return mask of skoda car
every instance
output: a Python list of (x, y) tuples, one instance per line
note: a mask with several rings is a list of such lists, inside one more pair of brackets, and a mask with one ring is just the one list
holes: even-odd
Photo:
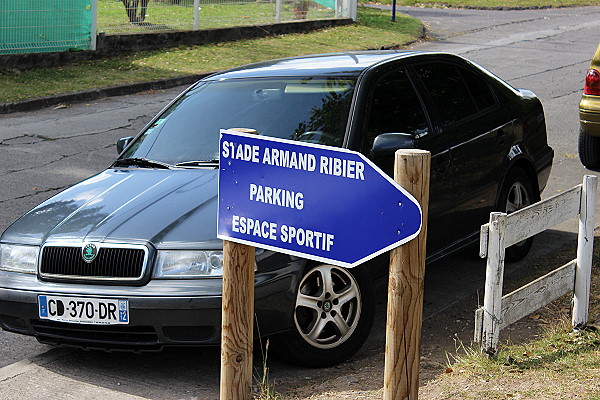
[[(432, 154), (428, 235), (428, 261), (435, 260), (477, 242), (481, 224), (488, 222), (491, 210), (510, 212), (537, 201), (548, 180), (554, 153), (548, 145), (543, 107), (533, 92), (514, 88), (477, 65), (457, 55), (431, 52), (373, 51), (317, 55), (268, 61), (239, 67), (204, 78), (179, 95), (134, 138), (122, 138), (117, 145), (119, 156), (109, 168), (52, 197), (18, 219), (0, 236), (0, 324), (4, 330), (34, 336), (43, 343), (113, 350), (158, 350), (166, 346), (218, 345), (220, 338), (223, 245), (216, 235), (219, 131), (223, 128), (252, 128), (262, 135), (346, 148), (363, 153), (384, 171), (391, 174), (395, 150), (402, 148), (426, 149)], [(258, 248), (256, 252), (255, 297), (256, 326), (289, 361), (306, 366), (328, 366), (350, 358), (360, 347), (370, 332), (375, 308), (373, 279), (388, 273), (385, 254), (350, 270)], [(526, 256), (532, 241), (524, 241), (507, 250), (507, 258), (518, 259)]]

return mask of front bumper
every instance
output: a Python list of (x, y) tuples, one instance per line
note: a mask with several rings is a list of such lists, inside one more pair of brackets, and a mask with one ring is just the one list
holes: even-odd
[[(221, 279), (189, 280), (154, 280), (142, 287), (86, 285), (42, 282), (36, 276), (0, 271), (0, 326), (7, 331), (34, 336), (41, 342), (56, 345), (63, 345), (95, 349), (138, 351), (156, 351), (165, 346), (181, 346), (214, 345), (220, 343), (221, 321)], [(43, 294), (100, 298), (125, 298), (129, 300), (129, 325), (118, 325), (73, 324), (40, 319), (38, 313), (38, 296)], [(255, 281), (255, 309), (258, 327), (263, 336), (289, 330), (294, 302), (294, 293), (300, 273), (291, 265), (286, 268), (267, 274), (257, 274)]]

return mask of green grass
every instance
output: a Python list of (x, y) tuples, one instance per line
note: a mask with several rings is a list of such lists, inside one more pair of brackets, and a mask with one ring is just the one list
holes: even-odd
[(473, 348), (458, 350), (461, 354), (456, 356), (455, 363), (440, 377), (429, 384), (428, 391), (436, 388), (435, 392), (443, 391), (447, 398), (468, 400), (483, 399), (503, 399), (516, 398), (524, 400), (561, 399), (598, 399), (600, 376), (600, 332), (581, 331), (575, 334), (568, 326), (568, 322), (548, 328), (538, 339), (523, 345), (507, 345), (500, 350), (497, 358), (492, 359)]
[[(182, 1), (180, 5), (170, 3), (165, 1), (151, 0), (147, 10), (147, 16), (143, 24), (130, 24), (124, 6), (120, 0), (98, 0), (98, 30), (107, 33), (120, 33), (125, 32), (134, 33), (165, 29), (193, 29), (193, 1), (188, 2)], [(242, 3), (228, 2), (221, 4), (202, 4), (199, 16), (199, 29), (275, 22), (275, 2), (261, 0), (254, 2), (246, 2)], [(327, 18), (334, 17), (335, 11), (319, 6), (315, 3), (311, 3), (306, 17), (310, 19)], [(283, 19), (293, 18), (293, 2), (286, 1), (283, 5), (281, 10)]]
[(361, 50), (411, 42), (421, 35), (421, 22), (408, 16), (399, 15), (396, 23), (389, 22), (389, 12), (361, 7), (358, 14), (358, 24), (326, 29), (312, 33), (284, 35), (258, 39), (155, 51), (141, 52), (119, 57), (76, 63), (57, 68), (49, 68), (20, 71), (14, 70), (0, 71), (0, 103), (90, 89), (107, 86), (140, 82), (189, 74), (212, 72), (247, 63), (275, 58), (306, 54), (352, 50)]
[[(427, 385), (427, 391), (435, 393), (442, 391), (450, 399), (503, 399), (516, 398), (524, 400), (571, 399), (600, 400), (600, 330), (594, 330), (574, 332), (571, 327), (571, 322), (565, 312), (569, 305), (569, 296), (565, 296), (541, 312), (546, 320), (551, 321), (537, 338), (524, 344), (505, 344), (500, 347), (497, 357), (491, 358), (481, 353), (478, 347), (459, 346), (455, 355), (450, 355), (452, 362), (446, 373)], [(589, 313), (591, 320), (597, 322), (600, 314), (600, 270), (594, 266), (592, 274), (592, 283)], [(600, 258), (600, 249), (595, 246), (595, 261)], [(597, 238), (596, 245), (600, 244)]]
[[(467, 7), (481, 7), (485, 8), (504, 7), (519, 7), (542, 6), (557, 7), (576, 6), (599, 5), (600, 1), (586, 0), (396, 0), (396, 5), (411, 6), (416, 6), (435, 7), (444, 6)], [(391, 4), (393, 0), (375, 0), (374, 3)]]

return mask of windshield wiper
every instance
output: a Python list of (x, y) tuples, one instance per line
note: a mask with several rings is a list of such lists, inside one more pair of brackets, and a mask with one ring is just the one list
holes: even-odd
[(151, 168), (170, 169), (172, 166), (169, 164), (158, 161), (148, 159), (144, 158), (122, 158), (124, 159), (119, 159), (114, 162), (112, 166), (138, 166), (140, 167)]
[(181, 162), (176, 164), (175, 167), (218, 167), (219, 161), (218, 159), (212, 159), (214, 160), (191, 161), (187, 161)]

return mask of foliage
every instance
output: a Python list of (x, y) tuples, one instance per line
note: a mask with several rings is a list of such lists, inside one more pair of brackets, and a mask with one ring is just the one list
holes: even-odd
[(269, 340), (267, 340), (264, 350), (264, 352), (262, 348), (262, 341), (261, 344), (262, 366), (262, 371), (256, 374), (256, 388), (253, 394), (253, 399), (258, 400), (283, 400), (280, 394), (275, 391), (273, 385), (269, 381), (269, 370), (267, 365), (267, 361), (269, 346)]

